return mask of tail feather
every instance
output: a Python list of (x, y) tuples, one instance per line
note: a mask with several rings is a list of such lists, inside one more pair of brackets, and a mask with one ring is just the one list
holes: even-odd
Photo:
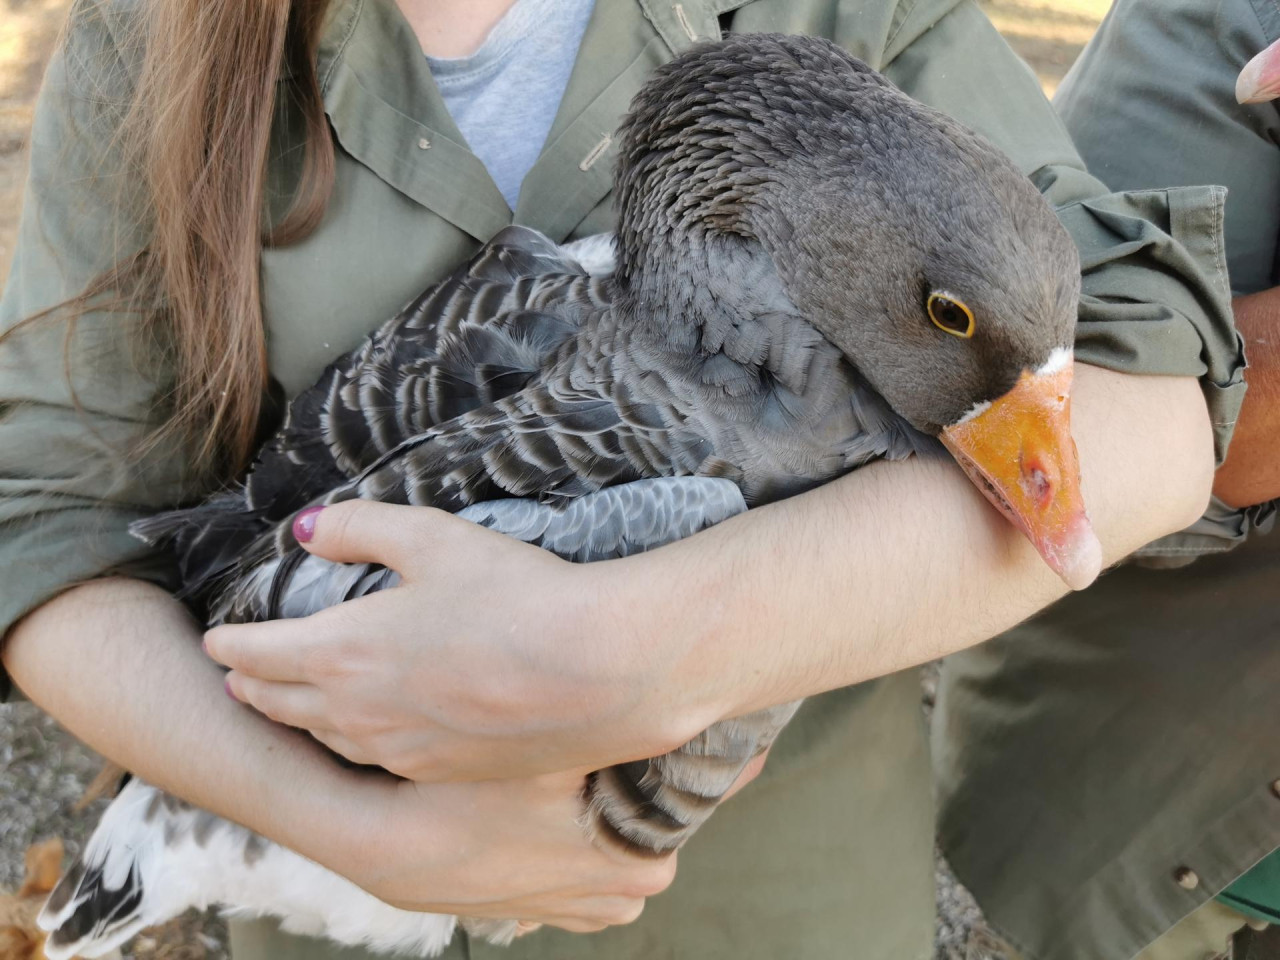
[(51, 894), (37, 921), (39, 926), (50, 934), (44, 948), (49, 960), (64, 960), (76, 956), (92, 959), (107, 954), (145, 927), (162, 921), (182, 911), (187, 904), (170, 904), (148, 895), (148, 875), (152, 873), (164, 841), (163, 825), (157, 822), (154, 806), (161, 794), (137, 779), (131, 781), (109, 808), (79, 859), (72, 865)]
[[(423, 958), (438, 955), (450, 941), (457, 921), (451, 916), (398, 910), (382, 902), (340, 876), (237, 825), (200, 810), (134, 778), (110, 806), (82, 854), (54, 890), (36, 922), (50, 935), (44, 947), (49, 960), (104, 957), (145, 928), (168, 920), (188, 909), (220, 906), (228, 917), (276, 917), (286, 932), (327, 937), (338, 942), (382, 952), (406, 952)], [(511, 936), (506, 926), (498, 925), (490, 932), (497, 938)]]

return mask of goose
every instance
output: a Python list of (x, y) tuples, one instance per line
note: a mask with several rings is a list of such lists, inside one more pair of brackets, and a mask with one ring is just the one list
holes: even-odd
[[(297, 397), (241, 488), (138, 524), (139, 537), (174, 547), (187, 594), (213, 624), (300, 616), (399, 582), (393, 570), (312, 558), (294, 540), (290, 520), (301, 508), (359, 498), (440, 508), (581, 562), (659, 547), (756, 506), (800, 493), (875, 460), (950, 453), (993, 504), (1030, 538), (1047, 563), (1072, 587), (1084, 587), (1098, 574), (1102, 554), (1084, 510), (1068, 409), (1080, 275), (1076, 247), (1040, 193), (996, 147), (948, 117), (907, 97), (865, 64), (826, 40), (761, 33), (696, 46), (655, 71), (623, 121), (616, 174), (616, 234), (562, 247), (527, 227), (507, 227), (449, 278), (427, 290)], [(133, 779), (121, 791), (40, 914), (51, 959), (101, 956), (142, 929), (192, 906), (218, 905), (233, 916), (275, 916), (287, 931), (425, 957), (441, 951), (459, 926), (499, 943), (511, 940), (516, 924), (399, 911), (288, 849)], [(672, 754), (601, 770), (588, 779), (583, 819), (594, 840), (650, 856), (679, 848), (709, 816), (743, 767), (770, 745), (797, 708), (794, 702), (716, 724)]]

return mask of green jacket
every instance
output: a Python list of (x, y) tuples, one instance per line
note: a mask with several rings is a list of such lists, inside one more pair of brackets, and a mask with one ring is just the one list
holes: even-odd
[[(271, 370), (280, 395), (290, 396), (313, 381), (325, 366), (503, 226), (517, 220), (562, 241), (611, 228), (610, 178), (618, 120), (651, 70), (694, 42), (727, 30), (808, 33), (830, 37), (884, 72), (908, 93), (948, 112), (1000, 144), (1047, 195), (1080, 246), (1085, 275), (1077, 355), (1086, 361), (1133, 372), (1200, 376), (1222, 450), (1242, 394), (1241, 353), (1229, 316), (1219, 234), (1224, 194), (1212, 187), (1113, 195), (1086, 171), (1030, 71), (1013, 55), (971, 0), (598, 0), (555, 122), (513, 213), (446, 113), (415, 39), (391, 0), (338, 0), (318, 55), (325, 105), (339, 147), (335, 193), (322, 227), (298, 245), (262, 253), (262, 276)], [(928, 763), (913, 673), (814, 699), (783, 736), (761, 781), (726, 807), (683, 853), (677, 884), (633, 926), (586, 939), (546, 932), (526, 939), (502, 957), (825, 957), (910, 958), (930, 955), (932, 935), (931, 814)], [(81, 406), (74, 406), (64, 376), (61, 329), (20, 336), (0, 351), (0, 451), (0, 555), (5, 571), (0, 630), (71, 583), (115, 569), (164, 581), (163, 563), (127, 535), (129, 521), (193, 496), (181, 449), (130, 457), (126, 449), (155, 419), (168, 374), (139, 361), (128, 340), (133, 319), (103, 310), (83, 320), (72, 342), (71, 369)], [(3, 326), (78, 292), (111, 258), (118, 238), (127, 247), (146, 241), (146, 210), (116, 214), (112, 128), (136, 65), (136, 50), (120, 43), (139, 0), (114, 0), (74, 25), (67, 50), (51, 67), (33, 133), (33, 170), (19, 245), (0, 312)], [(282, 122), (271, 175), (288, 183), (291, 128)], [(260, 941), (257, 955), (283, 957), (290, 947)]]
[[(1165, 566), (1185, 564), (1194, 554), (1217, 553), (1173, 571), (1123, 567), (1012, 632), (947, 661), (941, 686), (935, 730), (941, 842), (953, 866), (997, 927), (1030, 960), (1120, 960), (1134, 955), (1280, 845), (1280, 602), (1280, 535), (1259, 536), (1274, 523), (1274, 503), (1239, 512), (1216, 503), (1210, 515), (1184, 535), (1152, 545), (1143, 555)], [(1116, 190), (1208, 181), (1226, 185), (1225, 252), (1235, 293), (1250, 293), (1280, 284), (1280, 113), (1275, 104), (1240, 107), (1234, 100), (1235, 77), (1250, 57), (1280, 37), (1280, 6), (1272, 0), (1120, 0), (1061, 87), (1055, 102), (1090, 168)], [(1255, 901), (1276, 897), (1275, 880), (1262, 892), (1262, 873), (1239, 892)]]

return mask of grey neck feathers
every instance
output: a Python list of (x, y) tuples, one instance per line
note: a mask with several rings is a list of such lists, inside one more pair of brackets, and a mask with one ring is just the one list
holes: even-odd
[(772, 259), (759, 242), (740, 235), (703, 234), (686, 237), (678, 257), (652, 252), (646, 267), (619, 296), (614, 307), (633, 336), (672, 354), (716, 354), (724, 348), (728, 328), (749, 324), (761, 317), (799, 314), (788, 296)]
[(621, 308), (641, 323), (651, 323), (686, 307), (690, 289), (716, 287), (716, 302), (750, 300), (750, 291), (717, 280), (715, 270), (750, 260), (745, 251), (764, 252), (777, 268), (794, 258), (794, 220), (806, 213), (793, 208), (795, 199), (836, 174), (846, 176), (876, 154), (884, 139), (877, 125), (902, 111), (894, 108), (901, 97), (881, 76), (833, 45), (816, 46), (786, 36), (755, 36), (698, 48), (659, 69), (637, 100), (624, 124), (615, 186), (618, 208), (616, 284)]

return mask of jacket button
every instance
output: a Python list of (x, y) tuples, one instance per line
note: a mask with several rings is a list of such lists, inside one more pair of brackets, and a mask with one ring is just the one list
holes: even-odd
[(1280, 778), (1272, 782), (1271, 786), (1271, 790), (1274, 795), (1280, 800)]
[(1198, 876), (1194, 871), (1189, 868), (1184, 866), (1177, 869), (1174, 874), (1174, 878), (1181, 887), (1188, 890), (1195, 890), (1199, 885), (1200, 881)]
[(426, 150), (430, 148), (431, 144), (428, 138), (422, 137), (417, 141), (417, 145), (420, 150)]

